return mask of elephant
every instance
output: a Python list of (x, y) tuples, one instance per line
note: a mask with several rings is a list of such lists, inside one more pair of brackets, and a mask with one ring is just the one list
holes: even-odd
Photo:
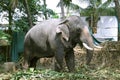
[(63, 71), (64, 69), (63, 65), (65, 60), (67, 68), (68, 68), (69, 72), (74, 72), (75, 70), (75, 57), (73, 48), (78, 44), (82, 47), (85, 46), (85, 47), (88, 51), (88, 53), (89, 53), (90, 50), (90, 54), (88, 54), (87, 53), (88, 57), (87, 60), (87, 64), (91, 62), (90, 61), (92, 57), (91, 51), (94, 50), (95, 47), (91, 36), (89, 32), (88, 27), (85, 23), (80, 17), (81, 16), (72, 15), (64, 19), (53, 19), (45, 20), (39, 23), (34, 26), (26, 33), (24, 41), (24, 60), (23, 67), (24, 69), (28, 69), (30, 67), (36, 67), (36, 63), (38, 59), (43, 58), (49, 58), (54, 57), (55, 59), (55, 71)]

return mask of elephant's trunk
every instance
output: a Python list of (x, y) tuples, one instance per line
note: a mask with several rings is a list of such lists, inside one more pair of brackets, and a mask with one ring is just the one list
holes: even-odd
[(97, 51), (99, 47), (99, 49), (103, 47), (99, 46), (97, 46), (95, 45), (91, 36), (89, 32), (88, 27), (85, 26), (82, 32), (81, 38), (80, 38), (83, 43), (83, 45), (86, 49), (91, 50), (96, 50), (97, 47)]

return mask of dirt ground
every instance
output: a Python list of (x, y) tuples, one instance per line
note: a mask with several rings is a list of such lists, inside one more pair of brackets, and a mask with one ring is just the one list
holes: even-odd
[[(95, 68), (100, 68), (107, 67), (116, 68), (120, 69), (119, 65), (120, 67), (120, 42), (106, 42), (101, 44), (103, 47), (101, 50), (98, 50), (94, 51), (93, 56), (91, 63), (91, 66)], [(86, 62), (86, 52), (84, 48), (82, 49), (78, 46), (77, 45), (74, 49), (75, 53), (74, 51), (75, 55), (75, 64), (76, 68), (78, 68), (84, 66)], [(55, 59), (43, 58), (39, 60), (38, 63), (38, 67), (49, 68), (53, 68), (54, 62), (53, 64), (54, 60)]]

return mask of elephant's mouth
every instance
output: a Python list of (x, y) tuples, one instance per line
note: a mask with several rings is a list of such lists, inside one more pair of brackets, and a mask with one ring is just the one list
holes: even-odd
[(83, 45), (86, 49), (91, 50), (95, 50), (95, 48), (99, 49), (103, 48), (100, 46), (98, 46), (94, 44), (94, 47), (90, 47), (85, 43), (83, 43)]

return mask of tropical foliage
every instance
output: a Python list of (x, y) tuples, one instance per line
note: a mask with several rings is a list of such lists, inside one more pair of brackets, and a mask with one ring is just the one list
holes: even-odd
[(11, 38), (9, 34), (6, 33), (1, 30), (0, 31), (0, 46), (10, 45), (10, 38)]
[[(82, 16), (88, 16), (89, 19), (91, 19), (91, 23), (90, 24), (92, 25), (90, 25), (92, 28), (93, 33), (97, 32), (96, 31), (97, 24), (98, 20), (99, 22), (100, 16), (111, 16), (116, 15), (115, 11), (115, 7), (110, 7), (110, 5), (114, 3), (113, 0), (108, 0), (103, 3), (102, 4), (102, 0), (79, 0), (80, 2), (85, 1), (90, 4), (87, 6), (89, 7), (83, 8), (82, 7), (72, 3), (72, 2), (67, 0), (63, 0), (64, 5), (63, 3), (64, 7), (67, 7), (67, 9), (77, 10), (80, 14)], [(60, 3), (62, 2), (59, 2), (58, 6), (60, 6)]]
[[(45, 16), (46, 20), (48, 16), (44, 15), (47, 13), (47, 15), (53, 15), (56, 13), (52, 12), (54, 11), (45, 7), (45, 4), (42, 4), (41, 6), (41, 1), (39, 0), (19, 0), (21, 1), (17, 0), (11, 0), (7, 1), (5, 0), (1, 0), (0, 4), (1, 10), (1, 12), (8, 12), (8, 17), (6, 16), (8, 18), (9, 22), (10, 25), (14, 25), (15, 22), (15, 27), (18, 27), (15, 29), (21, 29), (25, 31), (26, 30), (34, 25), (34, 22), (38, 21), (37, 20), (38, 15), (41, 13)], [(46, 0), (42, 0), (44, 1)]]

